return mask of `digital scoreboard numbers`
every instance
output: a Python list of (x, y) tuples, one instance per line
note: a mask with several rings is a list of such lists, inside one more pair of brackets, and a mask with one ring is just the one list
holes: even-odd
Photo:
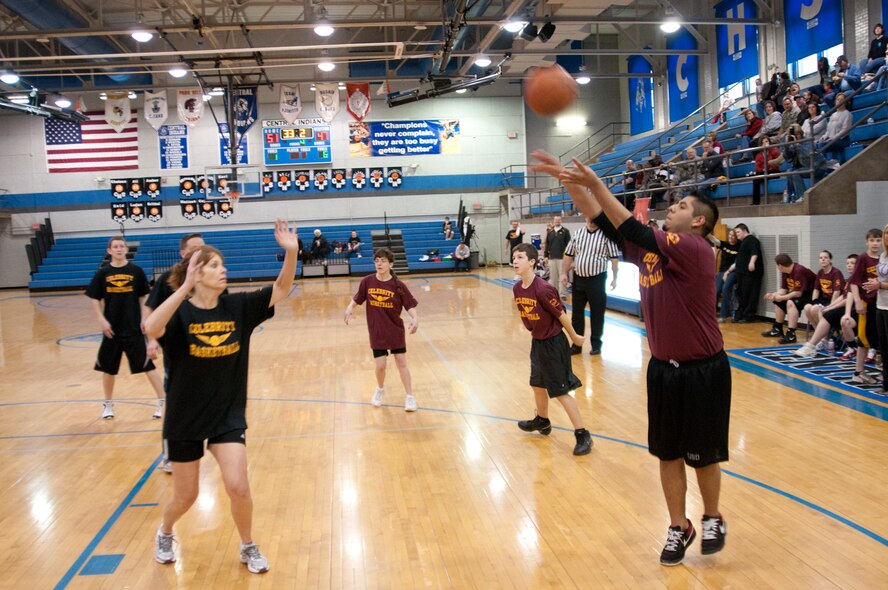
[(322, 119), (300, 119), (292, 123), (282, 120), (263, 120), (263, 144), (264, 162), (266, 166), (285, 165), (296, 165), (332, 162), (330, 125), (325, 123)]

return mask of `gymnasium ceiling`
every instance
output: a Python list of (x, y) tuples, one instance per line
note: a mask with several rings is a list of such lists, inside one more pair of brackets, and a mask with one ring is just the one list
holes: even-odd
[[(583, 64), (593, 77), (621, 77), (617, 57), (638, 51), (640, 37), (663, 39), (643, 29), (655, 29), (671, 6), (664, 0), (643, 0), (618, 6), (603, 0), (47, 0), (0, 0), (0, 69), (13, 70), (23, 78), (20, 84), (0, 86), (6, 92), (34, 87), (42, 91), (80, 91), (117, 89), (171, 88), (195, 85), (195, 77), (208, 88), (227, 85), (333, 81), (390, 81), (394, 90), (429, 82), (429, 75), (458, 80), (491, 72), (502, 61), (502, 79), (492, 86), (510, 86), (503, 81), (520, 79), (528, 67), (560, 61), (574, 73)], [(537, 37), (526, 40), (501, 28), (510, 19), (529, 21), (539, 29), (549, 22), (555, 31), (546, 42)], [(330, 37), (320, 37), (312, 29), (324, 18), (336, 29)], [(130, 34), (138, 27), (154, 34), (150, 41), (139, 43)], [(485, 70), (473, 65), (474, 58), (483, 52), (494, 62)], [(337, 65), (333, 72), (321, 72), (316, 65), (324, 58)], [(167, 72), (177, 66), (187, 70), (189, 75), (176, 79)], [(655, 55), (663, 49), (646, 50)]]

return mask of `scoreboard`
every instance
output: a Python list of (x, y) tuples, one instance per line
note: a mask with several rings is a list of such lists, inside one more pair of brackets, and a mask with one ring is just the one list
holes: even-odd
[(284, 120), (262, 120), (264, 164), (268, 166), (326, 163), (332, 163), (330, 126), (322, 119), (302, 119), (289, 123)]

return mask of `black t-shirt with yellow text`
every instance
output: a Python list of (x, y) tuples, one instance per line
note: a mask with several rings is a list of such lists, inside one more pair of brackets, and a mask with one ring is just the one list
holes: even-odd
[(94, 276), (86, 290), (86, 294), (89, 298), (104, 301), (104, 317), (108, 320), (116, 336), (129, 336), (141, 333), (141, 312), (139, 299), (149, 293), (148, 281), (142, 268), (130, 262), (121, 267), (106, 266), (99, 269)]

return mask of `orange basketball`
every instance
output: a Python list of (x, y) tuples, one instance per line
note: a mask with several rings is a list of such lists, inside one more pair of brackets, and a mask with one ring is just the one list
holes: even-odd
[(579, 93), (577, 84), (573, 77), (559, 65), (555, 64), (550, 66), (536, 68), (531, 71), (524, 85), (523, 93), (525, 101), (529, 108), (540, 116), (549, 117), (557, 114), (569, 107), (577, 100)]

